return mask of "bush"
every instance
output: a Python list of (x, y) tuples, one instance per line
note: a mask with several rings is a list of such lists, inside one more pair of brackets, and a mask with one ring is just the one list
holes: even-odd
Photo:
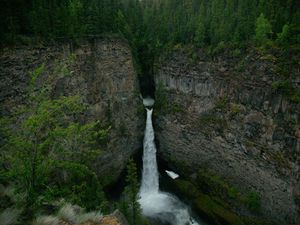
[(260, 209), (261, 205), (260, 200), (260, 196), (255, 192), (251, 192), (246, 196), (245, 201), (245, 202), (249, 209), (254, 212), (258, 212)]
[(219, 54), (225, 50), (226, 46), (225, 42), (224, 41), (220, 41), (222, 42), (219, 42), (216, 48), (214, 48), (213, 53), (213, 55), (215, 55)]
[(232, 187), (228, 187), (228, 192), (227, 193), (230, 198), (235, 199), (238, 195), (239, 193), (236, 188)]
[(290, 28), (288, 24), (285, 24), (282, 29), (282, 32), (277, 34), (277, 41), (278, 43), (283, 45), (288, 43), (290, 35)]
[(300, 103), (300, 89), (296, 87), (295, 88), (290, 80), (279, 80), (281, 81), (276, 81), (272, 83), (272, 88), (273, 90), (282, 94), (289, 100), (295, 103)]
[(49, 202), (53, 201), (54, 199), (58, 199), (63, 198), (70, 202), (74, 204), (80, 205), (88, 209), (88, 210), (101, 209), (105, 211), (107, 203), (99, 180), (95, 173), (91, 171), (88, 167), (80, 164), (68, 162), (53, 162), (49, 169), (49, 173), (47, 174), (49, 182), (46, 190), (42, 189), (43, 190), (40, 194), (42, 201)]

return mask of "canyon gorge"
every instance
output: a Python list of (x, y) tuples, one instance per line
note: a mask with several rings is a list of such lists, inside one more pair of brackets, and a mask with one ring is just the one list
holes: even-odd
[[(158, 147), (158, 157), (166, 162), (169, 167), (182, 176), (178, 179), (170, 182), (178, 182), (179, 192), (187, 196), (187, 201), (202, 215), (213, 224), (255, 224), (242, 218), (264, 218), (272, 224), (297, 224), (299, 220), (300, 193), (299, 184), (299, 154), (300, 150), (299, 105), (272, 88), (276, 71), (276, 61), (272, 56), (260, 53), (253, 49), (233, 57), (229, 51), (212, 58), (203, 50), (199, 50), (196, 57), (191, 57), (186, 49), (179, 48), (168, 54), (163, 55), (155, 63), (154, 77), (156, 89), (156, 100), (160, 105), (155, 114), (154, 126), (157, 131)], [(81, 117), (82, 123), (91, 120), (101, 120), (101, 126), (109, 128), (109, 138), (103, 146), (103, 153), (93, 162), (94, 171), (109, 184), (116, 181), (125, 167), (127, 160), (141, 148), (144, 127), (143, 122), (144, 116), (138, 81), (130, 48), (126, 41), (116, 38), (95, 38), (82, 40), (78, 43), (67, 42), (46, 46), (19, 46), (13, 49), (8, 48), (1, 51), (1, 115), (7, 115), (28, 102), (24, 101), (31, 71), (44, 63), (47, 69), (38, 79), (38, 84), (50, 79), (52, 98), (77, 94), (81, 96), (88, 108)], [(213, 212), (216, 209), (198, 205), (210, 203), (202, 199), (203, 195), (212, 198), (213, 204), (219, 204), (230, 212), (231, 217), (225, 213)], [(186, 194), (180, 182), (185, 182), (197, 190), (195, 195)], [(294, 85), (299, 85), (299, 76), (295, 76)], [(68, 71), (60, 67), (62, 62), (66, 63)], [(221, 202), (216, 201), (213, 196), (217, 196)], [(299, 69), (291, 72), (299, 74)], [(214, 181), (208, 176), (217, 177)]]

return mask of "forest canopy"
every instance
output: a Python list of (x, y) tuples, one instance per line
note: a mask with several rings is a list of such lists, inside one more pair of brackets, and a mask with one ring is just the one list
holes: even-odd
[[(299, 43), (300, 2), (296, 0), (145, 0), (141, 1), (137, 0), (1, 0), (1, 6), (0, 31), (2, 43), (13, 43), (26, 37), (36, 37), (46, 40), (58, 38), (79, 37), (89, 35), (97, 35), (105, 33), (121, 33), (136, 44), (146, 42), (157, 48), (167, 44), (182, 43), (192, 43), (198, 46), (216, 45), (222, 42), (231, 42), (236, 43), (252, 41), (264, 42), (256, 38), (280, 39), (281, 42)], [(267, 27), (260, 23), (264, 22), (268, 23)], [(261, 33), (256, 35), (256, 31)]]

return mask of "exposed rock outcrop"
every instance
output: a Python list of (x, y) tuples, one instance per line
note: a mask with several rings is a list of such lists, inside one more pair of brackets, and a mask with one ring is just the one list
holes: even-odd
[[(159, 154), (164, 159), (175, 169), (181, 164), (196, 172), (200, 168), (218, 175), (243, 193), (253, 192), (258, 194), (261, 200), (261, 207), (258, 215), (269, 219), (275, 223), (282, 224), (300, 224), (299, 190), (300, 184), (300, 172), (299, 168), (300, 152), (299, 124), (300, 104), (294, 101), (277, 91), (272, 86), (278, 77), (278, 66), (273, 56), (261, 54), (253, 50), (240, 57), (234, 57), (226, 54), (213, 59), (203, 52), (198, 52), (197, 57), (192, 58), (184, 51), (176, 51), (166, 57), (161, 58), (157, 65), (158, 70), (155, 76), (156, 86), (162, 86), (167, 97), (168, 114), (160, 114), (156, 122), (159, 127), (157, 136), (160, 145)], [(299, 69), (295, 68), (294, 73), (293, 86), (298, 86)], [(240, 209), (240, 215), (249, 213)], [(195, 176), (191, 173), (191, 177)]]
[(102, 126), (106, 128), (110, 128), (108, 141), (103, 147), (104, 150), (101, 156), (96, 160), (95, 171), (109, 181), (117, 178), (129, 158), (141, 145), (141, 138), (143, 127), (142, 119), (136, 114), (138, 105), (140, 104), (138, 82), (129, 45), (126, 41), (118, 38), (99, 38), (97, 39), (83, 40), (75, 42), (64, 42), (46, 45), (24, 46), (2, 49), (0, 53), (0, 85), (1, 91), (0, 95), (1, 115), (9, 115), (17, 107), (22, 104), (26, 104), (25, 100), (30, 79), (30, 73), (43, 64), (44, 64), (44, 71), (38, 79), (38, 83), (43, 84), (45, 80), (50, 81), (53, 99), (60, 96), (80, 95), (85, 103), (89, 106), (83, 117), (83, 121), (94, 121), (99, 120)]
[(114, 213), (108, 216), (106, 216), (101, 220), (100, 225), (128, 225), (128, 223), (123, 214), (121, 214), (117, 209)]

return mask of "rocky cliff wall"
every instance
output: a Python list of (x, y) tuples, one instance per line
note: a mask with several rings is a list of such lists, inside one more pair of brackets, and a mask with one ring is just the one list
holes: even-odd
[[(228, 53), (213, 58), (201, 51), (191, 57), (185, 50), (177, 50), (167, 56), (161, 58), (157, 64), (158, 68), (155, 77), (157, 89), (161, 88), (167, 97), (165, 105), (169, 110), (162, 110), (156, 121), (158, 127), (159, 153), (162, 158), (168, 162), (171, 167), (178, 170), (182, 164), (190, 169), (190, 179), (194, 178), (199, 168), (217, 175), (235, 187), (243, 193), (257, 193), (261, 200), (260, 210), (255, 215), (267, 218), (277, 224), (300, 224), (300, 218), (300, 185), (300, 172), (299, 168), (300, 152), (300, 129), (299, 125), (300, 107), (299, 102), (293, 101), (283, 94), (274, 90), (274, 83), (278, 77), (278, 65), (274, 56), (260, 53), (256, 51), (249, 51), (242, 56), (234, 57)], [(288, 72), (294, 73), (292, 81), (295, 88), (299, 83), (299, 68)], [(249, 214), (239, 208), (239, 214)]]
[(30, 75), (32, 71), (44, 64), (44, 71), (38, 79), (38, 83), (42, 84), (50, 81), (51, 90), (51, 94), (53, 98), (61, 96), (80, 95), (88, 107), (83, 116), (83, 121), (94, 121), (99, 120), (102, 127), (106, 128), (110, 128), (108, 140), (103, 147), (103, 153), (98, 158), (94, 166), (97, 173), (108, 182), (117, 178), (129, 158), (141, 145), (141, 137), (143, 129), (143, 124), (141, 119), (136, 113), (138, 105), (141, 104), (139, 97), (139, 88), (130, 48), (126, 41), (116, 38), (102, 38), (100, 39), (81, 40), (76, 43), (68, 42), (64, 42), (46, 45), (24, 46), (2, 49), (0, 55), (0, 84), (1, 92), (0, 97), (1, 115), (8, 115), (14, 111), (19, 105), (26, 104), (26, 99)]

